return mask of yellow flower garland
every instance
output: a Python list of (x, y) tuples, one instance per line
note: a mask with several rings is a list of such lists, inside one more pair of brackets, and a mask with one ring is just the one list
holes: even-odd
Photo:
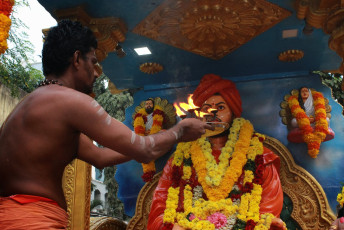
[[(143, 136), (145, 136), (145, 125), (144, 118), (142, 117), (146, 117), (148, 115), (144, 108), (143, 108), (138, 111), (138, 112), (136, 117), (134, 121), (134, 130), (136, 134)], [(151, 135), (157, 133), (162, 130), (163, 119), (164, 119), (162, 114), (158, 113), (154, 114), (156, 112), (153, 112), (153, 122), (152, 127), (149, 134), (147, 135)], [(155, 164), (154, 160), (151, 162), (147, 164), (142, 163), (143, 172), (145, 173), (154, 172), (156, 171)], [(160, 106), (156, 105), (154, 107), (154, 111), (160, 110), (162, 113), (163, 109)]]
[(314, 100), (315, 116), (316, 121), (314, 131), (310, 124), (310, 120), (303, 109), (300, 107), (299, 102), (296, 96), (290, 96), (288, 100), (288, 104), (292, 114), (296, 119), (299, 127), (302, 132), (303, 138), (307, 144), (308, 148), (308, 153), (312, 158), (316, 158), (319, 153), (320, 144), (324, 141), (328, 132), (328, 123), (326, 119), (326, 111), (324, 98), (321, 93), (316, 91), (312, 91), (312, 95)]
[[(207, 141), (202, 139), (201, 143), (196, 142), (182, 143), (178, 144), (172, 163), (173, 166), (181, 166), (184, 159), (189, 159), (191, 151), (191, 158), (201, 184), (209, 200), (207, 201), (202, 198), (193, 201), (193, 197), (192, 188), (187, 184), (184, 189), (184, 213), (176, 213), (176, 209), (178, 205), (179, 198), (177, 195), (179, 192), (179, 187), (173, 189), (169, 187), (163, 221), (165, 223), (177, 223), (184, 228), (196, 230), (207, 229), (215, 230), (214, 224), (205, 219), (214, 213), (219, 212), (229, 217), (237, 213), (237, 217), (243, 221), (254, 220), (257, 224), (255, 229), (269, 229), (274, 215), (269, 213), (260, 215), (259, 211), (259, 207), (261, 200), (262, 189), (261, 185), (253, 183), (253, 188), (250, 193), (246, 193), (242, 195), (240, 205), (233, 204), (231, 198), (226, 198), (231, 190), (234, 184), (238, 179), (241, 173), (242, 167), (246, 164), (247, 158), (254, 161), (257, 155), (263, 155), (263, 145), (259, 138), (265, 139), (264, 135), (258, 134), (251, 138), (253, 131), (253, 127), (250, 122), (241, 118), (234, 120), (233, 125), (236, 127), (231, 130), (228, 141), (225, 146), (234, 146), (233, 157), (229, 165), (239, 164), (241, 166), (239, 173), (234, 173), (234, 177), (230, 178), (233, 173), (228, 173), (230, 168), (239, 171), (236, 167), (221, 168), (227, 173), (220, 172), (217, 176), (212, 176), (213, 179), (220, 181), (219, 185), (215, 187), (214, 183), (207, 184), (205, 178), (208, 173), (205, 161), (212, 158), (203, 156), (209, 152), (207, 148), (203, 150), (200, 146), (206, 146), (203, 142)], [(244, 179), (244, 185), (253, 181), (254, 177), (254, 173), (250, 170), (245, 170)], [(191, 166), (183, 166), (183, 179), (188, 180), (191, 176)], [(187, 218), (191, 212), (197, 217), (190, 221)], [(228, 152), (223, 151), (220, 156), (224, 154), (232, 155)], [(222, 188), (226, 186), (230, 187), (230, 190)], [(228, 184), (228, 181), (234, 181), (233, 184)], [(219, 189), (222, 193), (213, 192)], [(229, 157), (225, 156), (227, 159), (227, 167)], [(204, 188), (208, 188), (208, 193)], [(235, 135), (240, 138), (234, 138)]]
[(9, 35), (9, 31), (11, 26), (11, 20), (9, 17), (12, 11), (12, 8), (15, 2), (13, 1), (15, 0), (2, 0), (0, 12), (0, 54), (3, 54), (7, 49), (8, 48), (7, 43), (7, 39)]
[(223, 172), (217, 175), (214, 175), (215, 184), (220, 184), (217, 186), (209, 185), (206, 180), (208, 172), (206, 165), (207, 157), (206, 159), (205, 154), (211, 154), (211, 152), (203, 152), (201, 147), (203, 142), (205, 142), (205, 138), (202, 138), (192, 144), (191, 149), (191, 158), (194, 163), (194, 166), (198, 176), (200, 184), (201, 184), (209, 200), (218, 200), (226, 198), (226, 197), (232, 189), (233, 186), (241, 174), (243, 166), (246, 164), (247, 160), (246, 156), (249, 148), (250, 144), (251, 137), (253, 133), (253, 126), (249, 121), (245, 121), (241, 128), (238, 139), (235, 144), (234, 150), (230, 164), (227, 168), (223, 168)]
[(343, 207), (344, 201), (344, 187), (343, 185), (340, 193), (338, 193), (337, 197), (337, 201), (341, 207)]

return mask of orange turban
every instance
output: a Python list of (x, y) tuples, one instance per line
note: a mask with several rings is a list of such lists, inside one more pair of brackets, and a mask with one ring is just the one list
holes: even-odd
[(200, 82), (200, 83), (196, 89), (193, 94), (193, 101), (195, 105), (201, 107), (204, 102), (210, 97), (217, 93), (219, 93), (224, 99), (236, 117), (240, 117), (242, 112), (242, 105), (240, 95), (233, 81), (223, 79), (219, 76), (214, 74), (208, 74), (204, 75)]

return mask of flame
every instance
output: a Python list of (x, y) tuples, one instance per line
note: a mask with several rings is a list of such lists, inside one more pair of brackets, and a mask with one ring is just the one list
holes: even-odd
[(200, 111), (199, 113), (199, 117), (203, 118), (204, 116), (204, 115), (208, 114)]
[(188, 98), (188, 104), (189, 104), (191, 108), (198, 108), (198, 107), (194, 105), (193, 100), (192, 98), (193, 94), (190, 94)]
[(178, 103), (175, 103), (173, 104), (176, 110), (177, 115), (180, 116), (181, 116), (186, 114), (181, 110), (177, 104)]
[(188, 110), (194, 109), (194, 113), (195, 113), (197, 117), (201, 117), (201, 118), (207, 113), (200, 112), (196, 109), (199, 109), (199, 107), (194, 105), (192, 98), (193, 94), (189, 94), (187, 101), (188, 101), (187, 103), (183, 102), (178, 103), (180, 104), (174, 103), (174, 107), (176, 108), (176, 112), (178, 116), (184, 115), (186, 114), (182, 111), (184, 110), (185, 112), (187, 111), (191, 112)]

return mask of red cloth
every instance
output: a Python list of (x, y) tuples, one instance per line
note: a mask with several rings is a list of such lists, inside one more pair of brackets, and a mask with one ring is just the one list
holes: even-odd
[(223, 79), (219, 76), (214, 74), (208, 74), (204, 75), (195, 91), (194, 92), (192, 97), (194, 105), (201, 107), (204, 102), (210, 97), (217, 93), (219, 93), (224, 99), (236, 117), (240, 117), (242, 112), (242, 104), (240, 95), (233, 81)]
[(52, 200), (43, 197), (20, 195), (12, 197), (0, 197), (0, 229), (3, 230), (45, 230), (66, 229), (68, 222), (68, 216), (65, 210), (55, 204)]
[[(260, 213), (271, 213), (278, 217), (279, 217), (281, 211), (283, 206), (283, 193), (282, 188), (279, 177), (279, 172), (280, 162), (279, 157), (272, 152), (268, 149), (264, 147), (264, 152), (263, 156), (265, 168), (262, 179), (264, 181), (262, 185), (263, 190), (262, 195), (262, 199), (260, 205)], [(163, 226), (163, 218), (164, 212), (166, 205), (166, 201), (168, 193), (168, 189), (172, 182), (172, 157), (167, 163), (164, 170), (154, 194), (148, 221), (147, 228), (149, 230), (161, 230)]]
[(8, 198), (10, 198), (20, 203), (20, 204), (24, 204), (36, 202), (41, 201), (49, 203), (54, 205), (59, 206), (57, 202), (53, 200), (44, 197), (29, 195), (20, 194), (16, 195), (13, 195)]

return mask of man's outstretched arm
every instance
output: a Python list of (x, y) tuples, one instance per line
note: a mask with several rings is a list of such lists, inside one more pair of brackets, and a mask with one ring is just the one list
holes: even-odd
[(102, 170), (105, 166), (106, 167), (123, 163), (133, 159), (129, 157), (108, 148), (104, 147), (105, 148), (98, 147), (94, 144), (92, 140), (83, 134), (80, 134), (79, 143), (78, 153), (77, 158), (87, 162), (93, 162), (93, 165), (97, 168)]
[[(137, 135), (121, 122), (113, 118), (93, 99), (81, 93), (79, 95), (67, 96), (74, 99), (67, 102), (69, 103), (66, 110), (66, 118), (71, 127), (75, 130), (85, 134), (98, 143), (139, 162), (147, 163), (160, 157), (173, 147), (174, 144), (181, 141), (192, 141), (198, 139), (201, 135), (205, 133), (205, 129), (211, 129), (211, 126), (196, 119), (185, 119), (170, 129), (163, 132), (145, 137)], [(94, 164), (94, 162), (90, 162), (89, 163)]]

